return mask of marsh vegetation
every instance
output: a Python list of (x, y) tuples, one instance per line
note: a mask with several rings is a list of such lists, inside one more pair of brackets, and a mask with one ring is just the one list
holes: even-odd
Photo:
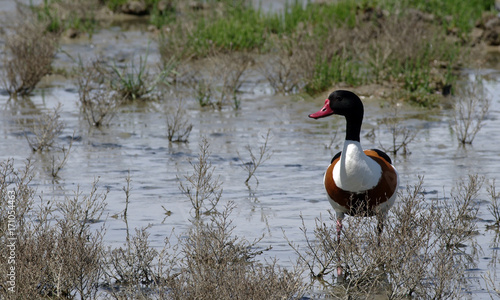
[[(36, 7), (19, 5), (18, 19), (2, 33), (4, 89), (0, 96), (5, 106), (5, 142), (0, 163), (0, 274), (9, 273), (8, 238), (15, 234), (15, 294), (5, 277), (0, 282), (0, 296), (6, 299), (238, 299), (370, 298), (375, 295), (387, 299), (458, 299), (485, 286), (493, 298), (500, 288), (495, 272), (488, 274), (481, 266), (480, 253), (499, 248), (478, 241), (484, 235), (496, 235), (500, 221), (499, 196), (495, 186), (496, 158), (489, 148), (476, 152), (472, 141), (488, 141), (490, 114), (496, 104), (482, 83), (491, 79), (478, 73), (473, 80), (464, 80), (463, 68), (478, 66), (472, 54), (482, 50), (484, 23), (494, 17), (493, 1), (389, 1), (288, 2), (282, 10), (266, 10), (247, 1), (205, 1), (49, 0)], [(383, 233), (378, 239), (373, 218), (347, 218), (340, 245), (336, 240), (335, 219), (322, 195), (321, 175), (344, 135), (338, 129), (305, 122), (305, 109), (337, 87), (358, 90), (367, 106), (365, 140), (391, 153), (403, 179), (398, 203), (390, 213)], [(131, 13), (144, 30), (133, 44), (107, 52), (93, 37), (112, 30), (108, 19)], [(122, 32), (98, 38), (119, 42)], [(450, 151), (452, 158), (432, 160), (431, 156), (447, 156)], [(340, 263), (344, 275), (333, 276)], [(498, 263), (492, 258), (490, 270), (495, 270)], [(490, 164), (476, 157), (486, 155)]]

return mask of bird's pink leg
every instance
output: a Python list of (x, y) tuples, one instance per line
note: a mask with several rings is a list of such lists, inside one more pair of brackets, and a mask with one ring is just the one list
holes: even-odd
[(341, 261), (340, 256), (340, 238), (342, 227), (342, 220), (341, 218), (337, 218), (337, 228), (336, 226), (337, 233), (337, 237), (338, 247), (339, 245), (337, 252), (338, 260), (337, 273), (338, 277), (341, 277), (342, 273)]

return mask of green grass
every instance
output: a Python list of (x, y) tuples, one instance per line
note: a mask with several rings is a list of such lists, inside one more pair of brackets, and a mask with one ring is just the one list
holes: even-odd
[(194, 30), (187, 38), (189, 42), (189, 46), (193, 48), (193, 52), (200, 56), (205, 56), (210, 48), (214, 48), (226, 50), (249, 50), (258, 48), (264, 45), (266, 37), (266, 28), (264, 24), (264, 18), (261, 12), (251, 7), (229, 7), (224, 17), (214, 15), (206, 17), (202, 17), (196, 22)]
[[(205, 9), (179, 11), (182, 7), (174, 1), (167, 11), (158, 11), (159, 0), (145, 0), (149, 11), (149, 22), (159, 28), (170, 26), (170, 33), (162, 32), (160, 52), (162, 47), (170, 47), (167, 59), (201, 58), (220, 52), (240, 51), (265, 53), (269, 52), (282, 53), (291, 39), (299, 41), (296, 36), (304, 36), (321, 42), (317, 48), (328, 47), (339, 49), (336, 45), (327, 45), (328, 41), (345, 44), (344, 48), (326, 54), (320, 49), (312, 49), (314, 70), (306, 72), (310, 78), (305, 78), (304, 92), (314, 94), (329, 89), (336, 83), (343, 82), (353, 86), (368, 83), (382, 83), (388, 81), (399, 85), (410, 95), (434, 94), (439, 86), (454, 84), (456, 76), (452, 70), (459, 63), (466, 48), (470, 33), (483, 12), (494, 9), (494, 0), (341, 0), (322, 4), (290, 0), (282, 11), (265, 12), (247, 0), (222, 0), (204, 1)], [(420, 41), (414, 45), (422, 50), (408, 57), (393, 53), (387, 59), (379, 60), (378, 54), (385, 55), (383, 45), (375, 43), (371, 49), (364, 49), (365, 53), (358, 53), (356, 43), (366, 43), (366, 39), (378, 39), (370, 36), (363, 39), (356, 33), (369, 27), (376, 28), (389, 20), (401, 18), (402, 25), (412, 8), (434, 15), (433, 21), (428, 21), (432, 26), (432, 32), (416, 37)], [(64, 0), (44, 0), (44, 4), (38, 10), (39, 18), (48, 21), (47, 31), (59, 32), (72, 27), (91, 34), (97, 25), (92, 14), (82, 17), (71, 13), (63, 20), (60, 13), (51, 5)], [(102, 4), (115, 11), (130, 0), (103, 0)], [(125, 75), (120, 81), (124, 87), (139, 86), (143, 83), (135, 84)], [(355, 32), (352, 36), (333, 38), (339, 30)], [(433, 66), (434, 61), (442, 61), (448, 64), (443, 67)], [(133, 78), (140, 79), (140, 68)]]
[(173, 71), (173, 64), (168, 64), (157, 74), (151, 74), (147, 65), (149, 51), (147, 51), (145, 56), (139, 58), (139, 64), (137, 67), (132, 60), (131, 63), (123, 68), (118, 67), (115, 62), (111, 67), (112, 75), (110, 82), (110, 87), (119, 94), (121, 99), (134, 101), (140, 99), (147, 99), (156, 88), (161, 84), (168, 84), (167, 77), (171, 75)]
[(313, 77), (305, 87), (305, 92), (311, 95), (324, 91), (332, 87), (334, 83), (343, 82), (352, 85), (359, 85), (363, 83), (364, 79), (360, 72), (360, 66), (344, 55), (340, 56), (335, 56), (330, 59), (323, 57), (318, 57), (315, 66), (315, 71)]
[(93, 7), (87, 3), (82, 4), (82, 11), (73, 11), (69, 9), (60, 8), (65, 6), (57, 6), (57, 4), (64, 4), (62, 0), (44, 0), (42, 6), (37, 6), (31, 5), (31, 9), (35, 12), (39, 20), (46, 24), (46, 30), (55, 33), (60, 33), (68, 29), (75, 29), (78, 31), (87, 33), (90, 37), (97, 28), (97, 22), (95, 19), (95, 11), (99, 7)]
[(469, 0), (465, 1), (453, 0), (422, 0), (410, 1), (406, 0), (408, 7), (414, 7), (425, 12), (432, 13), (437, 17), (437, 21), (442, 23), (445, 30), (454, 31), (461, 37), (465, 37), (465, 35), (471, 31), (474, 26), (475, 21), (480, 18), (483, 11), (491, 10), (494, 6), (494, 0)]
[[(468, 1), (448, 0), (340, 0), (336, 2), (318, 4), (309, 2), (304, 4), (300, 1), (291, 1), (279, 12), (265, 12), (251, 5), (233, 5), (231, 1), (223, 1), (222, 11), (211, 11), (193, 12), (187, 20), (193, 24), (185, 29), (179, 25), (164, 41), (176, 46), (168, 53), (183, 53), (190, 58), (201, 58), (217, 52), (248, 51), (286, 55), (301, 51), (302, 43), (312, 41), (313, 46), (304, 51), (313, 51), (312, 55), (305, 55), (314, 61), (309, 64), (312, 68), (303, 73), (303, 91), (313, 95), (329, 89), (339, 82), (354, 86), (370, 83), (387, 83), (401, 88), (405, 99), (422, 106), (436, 106), (436, 95), (443, 91), (443, 87), (453, 86), (458, 75), (453, 71), (466, 61), (469, 35), (484, 11), (492, 10), (494, 0), (474, 0)], [(433, 19), (424, 21), (415, 15), (415, 9), (433, 15)], [(178, 23), (183, 21), (178, 17)]]
[(318, 34), (322, 34), (328, 27), (334, 24), (346, 24), (350, 27), (354, 27), (357, 7), (356, 3), (348, 1), (342, 2), (337, 5), (317, 5), (309, 3), (304, 6), (297, 0), (290, 4), (286, 4), (284, 12), (264, 13), (259, 9), (249, 5), (228, 5), (222, 16), (214, 13), (207, 16), (199, 15), (195, 17), (195, 28), (190, 34), (188, 39), (193, 52), (201, 56), (213, 47), (217, 49), (237, 51), (258, 49), (262, 50), (271, 35), (285, 36), (293, 34), (299, 26), (311, 26)]
[(107, 7), (108, 7), (113, 11), (117, 11), (120, 6), (127, 3), (127, 2), (131, 2), (128, 0), (105, 0), (104, 3)]

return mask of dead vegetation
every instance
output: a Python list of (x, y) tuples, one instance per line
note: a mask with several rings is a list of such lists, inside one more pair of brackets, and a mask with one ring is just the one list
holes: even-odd
[(252, 60), (249, 55), (242, 53), (235, 53), (224, 55), (213, 55), (209, 57), (206, 63), (210, 66), (210, 74), (204, 74), (202, 70), (197, 70), (189, 74), (187, 83), (194, 92), (194, 96), (201, 107), (210, 107), (220, 110), (225, 107), (230, 106), (237, 110), (240, 106), (240, 99), (238, 93), (243, 83), (244, 77), (244, 73), (250, 65)]
[(387, 152), (397, 155), (400, 150), (404, 156), (410, 153), (408, 146), (410, 143), (414, 141), (418, 134), (418, 130), (409, 128), (404, 125), (403, 124), (404, 117), (400, 116), (400, 103), (391, 102), (389, 105), (390, 112), (389, 116), (383, 118), (380, 123), (384, 129), (384, 127), (388, 130), (391, 137), (391, 141), (390, 145), (379, 143), (382, 149)]
[(64, 167), (68, 160), (70, 152), (72, 148), (74, 140), (74, 134), (70, 137), (68, 146), (62, 145), (58, 140), (66, 125), (60, 119), (61, 106), (60, 104), (50, 112), (41, 112), (40, 116), (32, 120), (22, 123), (25, 128), (24, 136), (33, 152), (39, 155), (42, 159), (42, 161), (49, 161), (48, 171), (54, 179), (58, 178), (59, 171)]
[[(2, 177), (1, 185), (2, 197), (1, 214), (6, 215), (10, 211), (6, 196), (9, 191), (13, 191), (15, 195), (13, 204), (15, 229), (15, 294), (6, 290), (7, 285), (4, 278), (1, 283), (2, 289), (1, 293), (5, 299), (34, 299), (46, 297), (67, 298), (95, 299), (98, 291), (99, 281), (102, 274), (102, 247), (103, 229), (91, 228), (90, 224), (99, 221), (105, 206), (106, 193), (98, 192), (97, 181), (95, 181), (88, 195), (84, 195), (78, 190), (64, 202), (58, 204), (42, 199), (39, 204), (35, 206), (35, 191), (30, 186), (32, 176), (31, 165), (28, 161), (25, 167), (19, 170), (14, 169), (14, 161), (2, 162), (0, 173)], [(0, 268), (7, 273), (10, 266), (5, 256), (8, 252), (5, 247), (7, 243), (2, 243), (2, 261)], [(9, 232), (6, 221), (2, 226), (2, 240), (6, 239)]]
[(44, 24), (37, 21), (37, 19), (32, 13), (27, 10), (20, 10), (18, 19), (12, 27), (5, 40), (5, 49), (4, 62), (5, 70), (4, 85), (9, 94), (13, 96), (25, 96), (30, 94), (43, 77), (51, 72), (51, 65), (57, 50), (58, 36), (52, 33), (46, 32)]
[[(488, 193), (490, 198), (490, 202), (488, 206), (488, 211), (490, 212), (494, 219), (494, 224), (493, 226), (499, 228), (500, 224), (500, 192), (496, 192), (496, 187), (495, 180), (493, 180), (488, 184), (487, 191)], [(491, 228), (492, 226), (488, 226)]]
[(453, 119), (454, 117), (453, 127), (459, 141), (463, 145), (472, 143), (476, 135), (483, 125), (488, 113), (490, 104), (490, 97), (479, 79), (476, 79), (474, 82), (459, 89), (455, 98), (454, 111)]
[(186, 114), (186, 110), (183, 105), (183, 103), (180, 99), (176, 104), (172, 104), (167, 107), (166, 111), (167, 133), (167, 139), (172, 142), (186, 143), (192, 130), (193, 126), (190, 122), (189, 124), (188, 116)]
[(267, 80), (273, 89), (275, 93), (281, 93), (286, 94), (299, 92), (304, 87), (307, 81), (304, 79), (313, 74), (315, 54), (319, 50), (315, 49), (314, 39), (310, 39), (307, 34), (303, 33), (294, 35), (290, 37), (285, 37), (281, 42), (281, 47), (277, 47), (276, 52), (272, 51), (263, 61), (259, 63), (258, 68), (260, 72)]
[[(465, 271), (474, 266), (477, 247), (473, 240), (477, 227), (475, 215), (477, 211), (476, 197), (482, 182), (478, 176), (472, 175), (466, 180), (459, 182), (452, 195), (452, 202), (426, 199), (423, 193), (423, 178), (414, 186), (408, 186), (401, 196), (399, 202), (390, 213), (388, 221), (379, 240), (375, 233), (376, 225), (371, 218), (349, 218), (340, 243), (336, 239), (335, 216), (330, 213), (329, 220), (317, 219), (312, 237), (305, 225), (301, 227), (307, 243), (300, 246), (289, 242), (320, 285), (328, 286), (332, 296), (341, 298), (360, 297), (364, 298), (370, 295), (382, 295), (390, 299), (413, 297), (425, 299), (460, 298), (463, 289), (469, 280)], [(343, 273), (334, 284), (334, 277), (326, 277), (337, 269), (339, 255)]]
[(51, 112), (42, 113), (38, 118), (37, 117), (34, 121), (28, 128), (29, 132), (25, 132), (25, 136), (31, 149), (35, 152), (49, 151), (55, 148), (56, 140), (62, 132), (65, 126), (65, 125), (60, 119), (61, 104), (60, 104)]
[[(0, 164), (1, 222), (0, 239), (5, 240), (13, 235), (16, 241), (15, 262), (16, 269), (15, 293), (10, 292), (5, 277), (0, 283), (0, 293), (4, 299), (71, 298), (98, 299), (104, 296), (119, 299), (131, 297), (143, 299), (155, 298), (164, 299), (299, 299), (307, 285), (303, 280), (300, 266), (289, 269), (280, 267), (276, 261), (264, 262), (255, 259), (268, 249), (259, 245), (262, 236), (250, 241), (235, 235), (231, 215), (236, 205), (231, 201), (221, 208), (219, 202), (222, 191), (217, 179), (215, 183), (216, 201), (211, 201), (210, 214), (206, 219), (194, 218), (190, 230), (184, 235), (171, 235), (166, 237), (163, 250), (150, 246), (148, 228), (136, 229), (134, 235), (127, 235), (126, 241), (122, 247), (105, 250), (103, 240), (105, 234), (103, 217), (108, 191), (100, 192), (97, 179), (93, 182), (88, 194), (83, 193), (79, 188), (61, 202), (48, 201), (40, 197), (39, 204), (35, 206), (35, 191), (30, 187), (32, 176), (32, 167), (30, 162), (21, 170), (14, 169), (14, 161), (10, 160)], [(200, 147), (201, 176), (213, 174), (208, 160), (208, 143), (204, 142)], [(7, 243), (2, 243), (0, 247), (2, 257), (0, 269), (7, 274), (9, 266)], [(125, 190), (127, 206), (132, 195), (129, 176)], [(15, 233), (10, 229), (12, 209), (14, 210)], [(213, 186), (212, 178), (204, 176), (201, 181), (208, 180), (206, 184)], [(127, 214), (126, 208), (122, 215), (126, 222)], [(15, 195), (13, 202), (7, 202)], [(200, 208), (206, 206), (202, 202)]]
[(202, 214), (209, 214), (215, 212), (222, 195), (222, 183), (219, 176), (215, 177), (214, 172), (215, 169), (209, 159), (211, 153), (209, 149), (209, 141), (205, 138), (203, 138), (199, 145), (199, 151), (198, 160), (189, 162), (193, 169), (193, 174), (183, 175), (183, 179), (178, 178), (179, 180), (179, 187), (182, 193), (188, 197), (191, 203), (194, 213), (195, 219), (200, 219)]
[(239, 160), (243, 161), (242, 168), (246, 170), (248, 175), (244, 183), (248, 185), (248, 183), (252, 177), (256, 180), (257, 184), (259, 183), (258, 179), (255, 173), (258, 167), (266, 161), (270, 159), (272, 155), (272, 151), (268, 144), (270, 139), (271, 131), (269, 128), (266, 134), (259, 137), (263, 140), (262, 145), (258, 147), (259, 152), (255, 154), (253, 148), (249, 145), (244, 146), (250, 157), (250, 161), (245, 161), (238, 152)]
[[(123, 246), (106, 250), (103, 243), (104, 231), (103, 215), (108, 191), (100, 191), (97, 179), (93, 182), (89, 192), (84, 194), (79, 188), (62, 202), (47, 201), (41, 197), (37, 206), (34, 190), (30, 187), (32, 178), (32, 164), (28, 161), (23, 169), (15, 170), (13, 160), (0, 163), (1, 222), (0, 238), (5, 239), (9, 236), (9, 191), (15, 191), (16, 281), (16, 294), (8, 293), (6, 281), (0, 282), (0, 292), (6, 299), (17, 298), (30, 299), (42, 297), (97, 299), (103, 296), (119, 299), (131, 297), (142, 299), (296, 299), (301, 298), (309, 284), (303, 276), (303, 264), (310, 271), (314, 284), (319, 285), (332, 297), (349, 298), (364, 298), (379, 294), (393, 300), (407, 297), (459, 299), (470, 279), (465, 271), (476, 266), (478, 253), (475, 238), (477, 228), (478, 195), (485, 179), (474, 174), (458, 182), (449, 197), (428, 199), (423, 192), (423, 179), (401, 193), (399, 203), (391, 210), (382, 235), (376, 237), (376, 223), (370, 218), (347, 217), (340, 244), (336, 238), (335, 216), (331, 214), (326, 219), (318, 218), (312, 235), (303, 223), (304, 242), (299, 245), (289, 240), (290, 246), (296, 251), (299, 261), (288, 268), (283, 268), (274, 260), (264, 262), (257, 258), (270, 248), (261, 245), (262, 236), (251, 241), (235, 235), (231, 216), (236, 206), (232, 200), (221, 206), (222, 187), (209, 162), (208, 142), (200, 144), (200, 156), (198, 162), (192, 163), (195, 173), (186, 177), (188, 184), (180, 183), (181, 189), (189, 195), (200, 194), (201, 198), (192, 202), (195, 213), (188, 231), (180, 236), (173, 233), (166, 237), (163, 248), (153, 247), (149, 240), (149, 227), (136, 229), (133, 235), (128, 234)], [(128, 203), (133, 196), (130, 177), (127, 177), (127, 184), (124, 188), (127, 203), (123, 216), (126, 223)], [(344, 273), (334, 282), (333, 275), (340, 261)], [(0, 262), (0, 269), (7, 273), (8, 259), (4, 257)], [(7, 243), (1, 243), (1, 255), (5, 256)], [(200, 186), (191, 184), (200, 181)]]
[(209, 222), (195, 222), (186, 240), (181, 240), (181, 250), (184, 255), (180, 262), (181, 269), (187, 272), (180, 272), (173, 280), (172, 299), (300, 299), (306, 285), (301, 281), (301, 268), (289, 270), (279, 267), (276, 262), (262, 263), (256, 261), (255, 257), (261, 254), (266, 249), (259, 249), (258, 245), (259, 239), (250, 242), (243, 238), (236, 237), (233, 233), (234, 227), (230, 218), (231, 213), (235, 207), (233, 202), (229, 202), (225, 207), (211, 216)]
[(79, 61), (78, 71), (79, 75), (77, 79), (80, 107), (83, 116), (91, 126), (99, 127), (108, 125), (118, 109), (123, 100), (122, 98), (112, 93), (105, 84), (107, 76), (106, 66), (102, 60), (97, 58), (87, 63)]

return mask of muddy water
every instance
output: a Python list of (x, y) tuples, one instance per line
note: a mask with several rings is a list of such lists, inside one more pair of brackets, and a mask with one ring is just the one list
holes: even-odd
[[(322, 183), (323, 173), (333, 154), (337, 152), (343, 141), (344, 121), (339, 118), (312, 120), (307, 115), (318, 110), (323, 104), (323, 98), (306, 99), (296, 96), (274, 95), (265, 81), (256, 72), (247, 76), (243, 89), (241, 110), (225, 109), (221, 111), (204, 110), (192, 99), (185, 99), (189, 117), (194, 128), (187, 143), (169, 143), (166, 136), (167, 127), (164, 102), (178, 100), (167, 95), (161, 102), (148, 105), (132, 105), (116, 115), (110, 126), (99, 130), (89, 128), (79, 114), (77, 90), (72, 81), (56, 77), (48, 78), (29, 100), (9, 100), (5, 93), (0, 94), (0, 134), (0, 160), (14, 158), (18, 167), (30, 156), (35, 162), (36, 177), (33, 182), (38, 194), (43, 194), (43, 199), (61, 201), (79, 186), (82, 191), (88, 191), (94, 178), (98, 177), (101, 190), (109, 189), (105, 241), (109, 246), (119, 246), (124, 243), (126, 231), (123, 220), (111, 217), (125, 209), (125, 196), (122, 189), (129, 171), (132, 179), (132, 187), (128, 220), (130, 228), (150, 226), (151, 244), (160, 247), (173, 228), (178, 234), (189, 228), (191, 202), (179, 191), (177, 178), (192, 171), (187, 159), (196, 158), (201, 137), (206, 137), (210, 143), (211, 161), (223, 184), (223, 202), (233, 200), (237, 206), (232, 216), (236, 234), (251, 240), (266, 235), (261, 243), (262, 247), (272, 246), (272, 250), (265, 253), (266, 257), (277, 257), (283, 265), (296, 258), (283, 236), (283, 229), (288, 238), (298, 244), (303, 243), (304, 239), (299, 229), (302, 215), (308, 227), (312, 230), (315, 218), (331, 207), (325, 199)], [(500, 180), (500, 164), (498, 132), (500, 125), (500, 69), (478, 70), (486, 75), (484, 82), (492, 98), (490, 115), (471, 146), (460, 147), (450, 127), (451, 110), (432, 111), (404, 107), (401, 113), (407, 116), (402, 125), (419, 131), (416, 141), (409, 145), (410, 155), (393, 157), (400, 174), (401, 185), (416, 184), (419, 175), (425, 176), (424, 187), (431, 197), (445, 198), (459, 179), (473, 173)], [(75, 133), (76, 137), (68, 162), (60, 172), (58, 181), (54, 183), (46, 168), (48, 159), (31, 152), (19, 121), (29, 119), (55, 107), (62, 103), (61, 117), (67, 125), (59, 139), (60, 144), (68, 144), (68, 137)], [(123, 32), (117, 27), (96, 33), (91, 42), (84, 39), (63, 44), (62, 49), (73, 56), (91, 57), (96, 54), (128, 60), (144, 54), (149, 43), (151, 63), (159, 59), (155, 43), (150, 41), (147, 33), (134, 29)], [(494, 244), (495, 232), (485, 227), (492, 218), (487, 209), (487, 201), (480, 201), (478, 241), (483, 250), (476, 268), (470, 271), (479, 281), (469, 288), (473, 297), (489, 299), (481, 276), (495, 269), (491, 259), (497, 248)], [(365, 105), (365, 119), (362, 131), (362, 144), (367, 148), (389, 145), (392, 136), (379, 122), (389, 111), (381, 108), (379, 99), (363, 98)], [(256, 152), (268, 130), (271, 130), (270, 146), (273, 156), (256, 171), (259, 184), (253, 178), (248, 186), (244, 184), (247, 175), (238, 156), (249, 158), (245, 146), (250, 145)], [(72, 65), (72, 60), (61, 51), (56, 58), (55, 66), (63, 68)], [(465, 79), (475, 77), (476, 71), (464, 72)], [(332, 134), (339, 130), (332, 147), (328, 147)], [(376, 134), (371, 138), (363, 138), (367, 133)], [(173, 213), (167, 217), (162, 207)]]

